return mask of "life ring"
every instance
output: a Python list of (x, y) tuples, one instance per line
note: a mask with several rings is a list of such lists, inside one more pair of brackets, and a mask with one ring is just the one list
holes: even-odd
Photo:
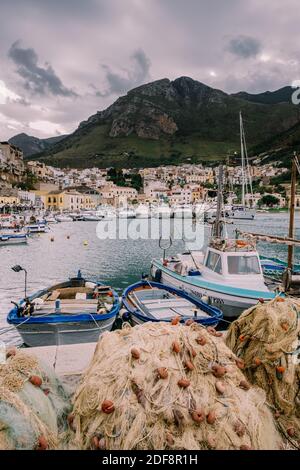
[(244, 247), (248, 246), (248, 242), (247, 242), (243, 240), (236, 240), (236, 246), (239, 247)]

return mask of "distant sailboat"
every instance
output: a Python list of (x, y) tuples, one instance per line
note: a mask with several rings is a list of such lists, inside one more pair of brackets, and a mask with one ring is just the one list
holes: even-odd
[(240, 119), (240, 130), (241, 152), (242, 179), (242, 191), (241, 204), (232, 205), (231, 209), (226, 211), (225, 216), (234, 219), (243, 219), (254, 220), (256, 212), (254, 208), (247, 204), (246, 199), (246, 193), (250, 193), (252, 202), (253, 200), (253, 196), (252, 181), (249, 164), (245, 135), (242, 116), (241, 111), (239, 115)]

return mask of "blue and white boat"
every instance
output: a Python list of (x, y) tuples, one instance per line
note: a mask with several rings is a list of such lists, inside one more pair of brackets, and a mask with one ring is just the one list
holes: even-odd
[[(271, 257), (267, 257), (260, 255), (260, 259), (262, 268), (265, 275), (280, 279), (281, 278), (288, 267), (288, 263), (280, 259)], [(300, 264), (293, 264), (293, 273), (299, 276), (300, 272)]]
[(31, 224), (26, 226), (25, 228), (29, 234), (43, 233), (47, 233), (50, 230), (46, 223), (37, 223), (35, 224)]
[(28, 240), (28, 236), (26, 233), (18, 232), (7, 232), (3, 233), (0, 233), (0, 246), (16, 245), (23, 244), (27, 244)]
[(141, 324), (148, 321), (158, 322), (160, 321), (171, 322), (175, 317), (180, 316), (180, 322), (184, 322), (191, 319), (198, 323), (207, 326), (216, 326), (223, 316), (220, 309), (207, 305), (199, 299), (197, 300), (193, 299), (188, 293), (170, 286), (164, 285), (160, 283), (147, 281), (142, 280), (126, 288), (122, 297), (123, 304), (130, 316), (133, 324)]
[(110, 331), (120, 308), (120, 303), (117, 293), (109, 287), (97, 282), (88, 281), (82, 277), (79, 270), (77, 277), (72, 278), (67, 281), (39, 291), (34, 294), (19, 301), (7, 316), (8, 323), (14, 325), (26, 345), (33, 347), (39, 346), (94, 342), (98, 341), (100, 335), (105, 331)]
[(211, 305), (221, 308), (226, 317), (235, 318), (244, 310), (254, 305), (261, 299), (266, 301), (272, 299), (277, 295), (276, 284), (268, 283), (264, 275), (258, 252), (253, 244), (242, 240), (219, 240), (215, 239), (210, 242), (206, 250), (202, 251), (191, 251), (164, 259), (153, 259), (150, 272), (153, 280), (183, 290), (198, 299), (204, 299)]

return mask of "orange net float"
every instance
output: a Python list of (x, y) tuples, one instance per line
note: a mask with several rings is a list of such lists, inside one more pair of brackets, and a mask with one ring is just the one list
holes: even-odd
[(236, 240), (236, 246), (239, 247), (244, 247), (248, 246), (249, 243), (245, 241), (241, 240)]

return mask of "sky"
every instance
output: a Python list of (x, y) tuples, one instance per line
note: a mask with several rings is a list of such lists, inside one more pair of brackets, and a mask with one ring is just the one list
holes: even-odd
[(243, 91), (254, 93), (277, 89), (300, 80), (300, 61), (299, 52), (300, 32), (299, 23), (300, 15), (299, 0), (69, 0), (0, 0), (0, 141), (22, 132), (42, 138), (73, 132), (79, 123), (98, 111), (104, 109), (129, 90), (144, 83), (164, 78), (174, 79), (181, 76), (187, 76), (228, 93)]

